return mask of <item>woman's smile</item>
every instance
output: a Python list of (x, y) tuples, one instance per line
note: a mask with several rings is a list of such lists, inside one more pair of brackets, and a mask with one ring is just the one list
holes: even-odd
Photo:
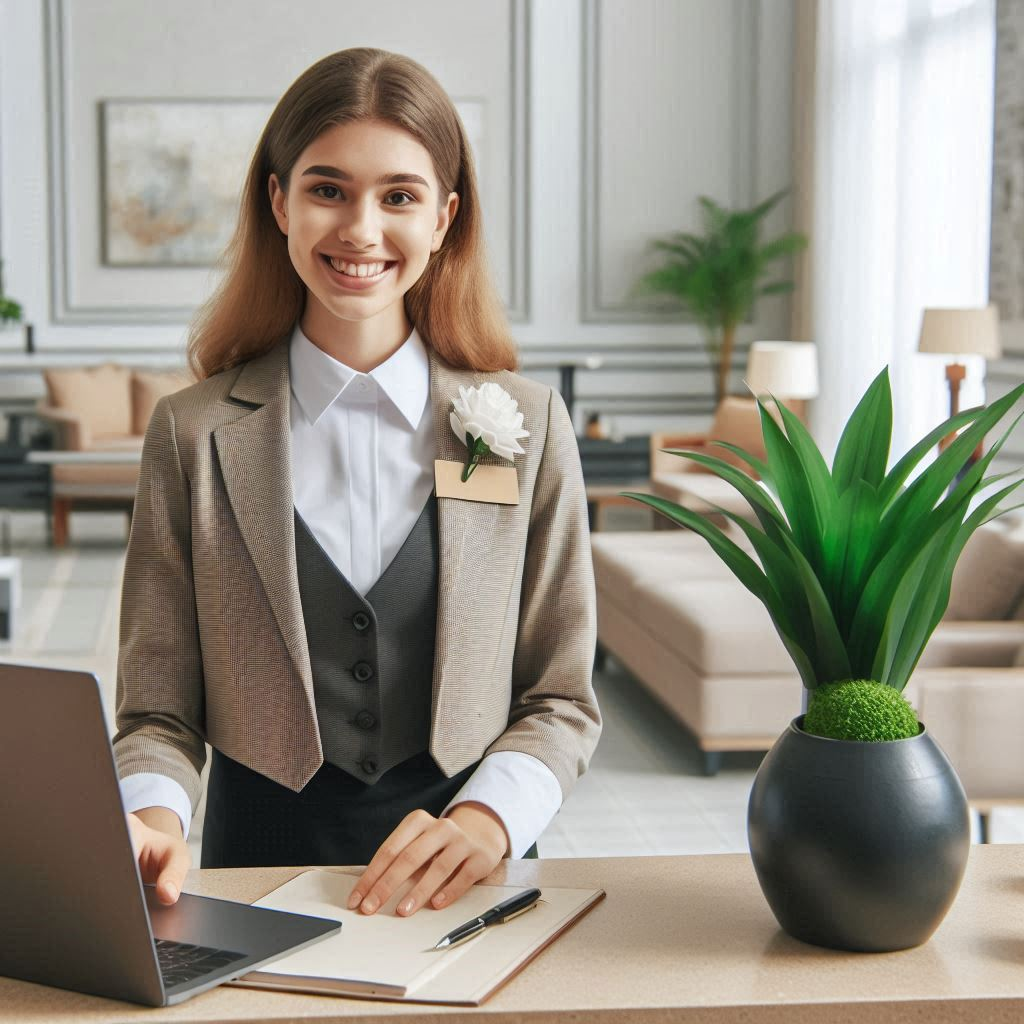
[(365, 290), (384, 280), (397, 265), (397, 261), (354, 262), (332, 257), (326, 254), (320, 254), (330, 279), (341, 287), (352, 290)]

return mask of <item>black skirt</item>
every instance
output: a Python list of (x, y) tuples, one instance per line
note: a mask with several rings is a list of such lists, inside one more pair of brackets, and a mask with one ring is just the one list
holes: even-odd
[[(302, 790), (296, 793), (214, 750), (207, 792), (207, 803), (202, 840), (201, 868), (313, 865), (365, 865), (407, 814), (421, 808), (437, 817), (476, 769), (478, 762), (447, 779), (426, 750), (385, 772), (373, 785), (366, 784), (326, 761)], [(535, 845), (525, 856), (537, 857)]]

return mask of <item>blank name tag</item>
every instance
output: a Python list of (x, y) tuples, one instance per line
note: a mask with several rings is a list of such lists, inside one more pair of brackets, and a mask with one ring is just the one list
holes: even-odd
[(475, 501), (517, 505), (519, 501), (518, 479), (515, 466), (508, 467), (478, 464), (466, 483), (461, 480), (464, 463), (435, 459), (435, 492), (437, 497), (448, 497)]

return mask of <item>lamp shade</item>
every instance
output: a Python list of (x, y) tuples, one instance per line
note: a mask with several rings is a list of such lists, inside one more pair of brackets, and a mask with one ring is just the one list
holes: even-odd
[(817, 346), (812, 342), (774, 341), (755, 341), (750, 349), (745, 380), (752, 392), (758, 396), (771, 394), (780, 399), (807, 399), (815, 397), (818, 393)]
[(957, 355), (978, 355), (987, 358), (997, 358), (1001, 353), (999, 335), (997, 306), (991, 304), (984, 308), (928, 308), (923, 311), (918, 348), (919, 352), (941, 353)]

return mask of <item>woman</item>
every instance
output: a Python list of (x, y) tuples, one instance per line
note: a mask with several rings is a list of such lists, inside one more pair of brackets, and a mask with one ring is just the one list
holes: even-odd
[(572, 424), (557, 392), (516, 374), (515, 351), (484, 264), (480, 212), (470, 150), (453, 104), (430, 74), (412, 60), (379, 50), (351, 49), (324, 58), (295, 80), (270, 117), (249, 170), (224, 281), (192, 325), (188, 352), (199, 383), (159, 402), (147, 432), (124, 579), (114, 751), (142, 874), (166, 904), (175, 901), (189, 863), (185, 837), (200, 794), (206, 742), (212, 746), (202, 865), (367, 863), (349, 905), (371, 914), (409, 882), (399, 913), (452, 902), (506, 857), (527, 853), (587, 764), (601, 727), (590, 679), (595, 638), (595, 600), (582, 477)]

